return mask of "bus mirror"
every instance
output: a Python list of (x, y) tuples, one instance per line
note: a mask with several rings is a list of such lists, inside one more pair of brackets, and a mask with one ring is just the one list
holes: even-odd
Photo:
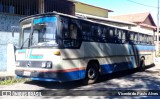
[(12, 37), (14, 37), (14, 29), (12, 29)]
[(13, 38), (14, 36), (15, 31), (18, 32), (19, 31), (19, 27), (15, 26), (11, 26), (12, 36)]

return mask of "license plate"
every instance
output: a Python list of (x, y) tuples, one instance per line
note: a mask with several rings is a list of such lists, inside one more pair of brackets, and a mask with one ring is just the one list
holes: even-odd
[(23, 75), (26, 76), (30, 76), (31, 74), (32, 73), (28, 71), (24, 71)]

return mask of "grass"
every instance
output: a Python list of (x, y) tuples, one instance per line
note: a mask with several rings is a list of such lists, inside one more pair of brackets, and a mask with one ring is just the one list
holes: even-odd
[(23, 82), (30, 81), (30, 79), (24, 78), (14, 78), (16, 77), (12, 78), (10, 78), (12, 77), (8, 78), (4, 80), (0, 81), (0, 85), (11, 85), (11, 84)]

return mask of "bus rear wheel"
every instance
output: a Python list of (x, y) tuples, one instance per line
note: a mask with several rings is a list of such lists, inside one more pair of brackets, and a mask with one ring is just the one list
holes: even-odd
[(86, 76), (84, 80), (83, 81), (84, 84), (92, 84), (96, 82), (97, 82), (97, 81), (99, 77), (99, 72), (98, 65), (94, 63), (94, 64), (88, 66), (87, 70), (86, 71)]

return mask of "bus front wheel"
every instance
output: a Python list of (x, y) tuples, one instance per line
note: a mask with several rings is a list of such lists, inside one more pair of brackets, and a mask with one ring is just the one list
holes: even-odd
[(99, 76), (99, 72), (98, 65), (96, 64), (91, 64), (93, 65), (89, 65), (86, 71), (86, 76), (84, 80), (83, 81), (84, 84), (92, 84), (96, 82), (98, 80)]

